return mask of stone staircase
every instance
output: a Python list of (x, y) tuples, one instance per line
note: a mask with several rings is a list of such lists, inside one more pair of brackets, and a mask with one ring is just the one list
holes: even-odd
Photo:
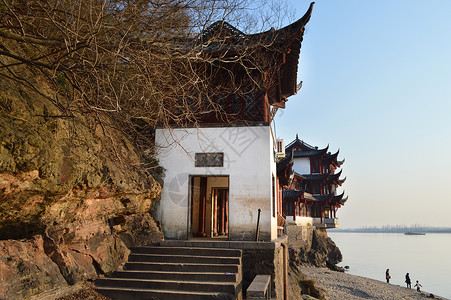
[(146, 246), (132, 249), (128, 262), (124, 265), (123, 270), (115, 272), (108, 276), (96, 280), (95, 285), (98, 292), (113, 299), (166, 299), (175, 300), (182, 299), (186, 300), (193, 299), (242, 299), (242, 291), (241, 250), (216, 248)]

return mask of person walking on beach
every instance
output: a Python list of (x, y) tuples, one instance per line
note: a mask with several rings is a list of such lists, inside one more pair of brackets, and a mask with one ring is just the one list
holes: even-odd
[(408, 272), (405, 276), (405, 281), (407, 285), (407, 288), (411, 289), (411, 280)]
[(386, 280), (388, 284), (391, 277), (389, 273), (389, 269), (387, 269), (386, 272)]
[(422, 287), (422, 286), (417, 279), (415, 286), (414, 284), (414, 287), (417, 287), (417, 292), (420, 292), (420, 287)]

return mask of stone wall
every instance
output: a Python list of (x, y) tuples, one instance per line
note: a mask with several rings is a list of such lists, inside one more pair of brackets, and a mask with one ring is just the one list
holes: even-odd
[(286, 237), (279, 238), (276, 242), (268, 242), (263, 244), (255, 243), (255, 248), (243, 248), (243, 290), (245, 291), (257, 274), (258, 275), (271, 275), (271, 297), (275, 299), (287, 299), (283, 297), (286, 293), (287, 279), (288, 252), (287, 241)]

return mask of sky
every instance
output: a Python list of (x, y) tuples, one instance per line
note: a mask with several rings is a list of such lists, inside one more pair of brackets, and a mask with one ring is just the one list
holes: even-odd
[[(285, 109), (278, 111), (275, 121), (276, 135), (288, 144), (299, 134), (299, 138), (312, 145), (322, 148), (328, 145), (331, 152), (340, 149), (339, 160), (344, 159), (342, 178), (348, 177), (342, 188), (349, 197), (348, 201), (337, 213), (341, 228), (350, 228), (402, 224), (406, 225), (451, 226), (451, 153), (451, 16), (451, 0), (343, 0), (339, 1), (317, 0), (302, 43), (298, 74), (298, 81), (303, 81), (303, 87), (297, 94), (289, 98)], [(307, 11), (310, 1), (292, 0), (291, 4), (298, 19)]]

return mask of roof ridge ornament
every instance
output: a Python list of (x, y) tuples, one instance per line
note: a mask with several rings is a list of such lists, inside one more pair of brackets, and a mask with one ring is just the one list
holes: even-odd
[(300, 83), (296, 85), (296, 93), (302, 88), (303, 82), (304, 81), (300, 81)]

